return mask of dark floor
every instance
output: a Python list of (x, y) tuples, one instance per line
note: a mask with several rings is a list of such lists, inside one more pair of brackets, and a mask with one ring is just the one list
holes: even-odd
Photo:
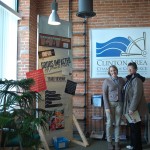
[[(69, 147), (64, 149), (68, 150), (86, 150), (84, 149), (91, 150), (107, 150), (107, 141), (105, 140), (89, 139), (88, 140), (89, 145), (88, 147), (84, 147), (73, 143), (71, 141), (70, 144), (67, 146)], [(121, 141), (121, 143), (122, 149), (120, 150), (127, 150), (126, 147), (127, 144), (128, 146), (129, 142), (124, 140), (125, 141)], [(150, 144), (145, 144), (147, 143), (143, 142), (143, 150), (150, 150)], [(54, 150), (54, 147), (50, 147), (50, 150)]]

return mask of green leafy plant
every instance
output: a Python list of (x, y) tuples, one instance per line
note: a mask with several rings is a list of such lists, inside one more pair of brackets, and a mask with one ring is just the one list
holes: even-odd
[(20, 147), (33, 147), (33, 146), (37, 147), (40, 143), (40, 138), (36, 135), (38, 135), (37, 128), (39, 127), (45, 129), (47, 125), (47, 121), (51, 114), (45, 110), (43, 109), (35, 108), (37, 99), (38, 101), (42, 100), (41, 95), (37, 92), (29, 90), (34, 83), (34, 79), (23, 79), (18, 81), (12, 80), (3, 80), (5, 81), (0, 80), (0, 124), (1, 138), (2, 140), (1, 145), (5, 146), (10, 144), (11, 140), (16, 138), (19, 142)]

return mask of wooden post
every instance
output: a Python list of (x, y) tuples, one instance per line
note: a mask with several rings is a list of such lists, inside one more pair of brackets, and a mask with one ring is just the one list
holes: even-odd
[(85, 147), (89, 146), (89, 144), (83, 132), (82, 131), (80, 126), (77, 120), (74, 115), (73, 113), (73, 121), (80, 135), (83, 142), (79, 141), (78, 141), (74, 139), (71, 141), (73, 142), (80, 145)]
[(48, 145), (43, 132), (41, 128), (42, 127), (38, 127), (38, 131), (42, 142), (45, 150), (50, 150), (49, 146)]

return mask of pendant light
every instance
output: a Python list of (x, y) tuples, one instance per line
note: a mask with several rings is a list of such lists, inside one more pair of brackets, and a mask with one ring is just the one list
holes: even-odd
[(78, 0), (78, 13), (76, 15), (79, 17), (84, 18), (88, 18), (93, 17), (97, 14), (94, 12), (93, 11), (93, 0)]
[(53, 25), (60, 25), (61, 23), (59, 17), (57, 13), (58, 7), (58, 2), (57, 4), (56, 0), (53, 0), (52, 5), (51, 3), (52, 12), (49, 17), (48, 22), (48, 24)]

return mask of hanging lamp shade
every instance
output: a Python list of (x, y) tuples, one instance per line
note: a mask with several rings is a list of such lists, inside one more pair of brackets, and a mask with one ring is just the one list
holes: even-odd
[(85, 18), (93, 17), (97, 14), (94, 12), (93, 11), (93, 0), (78, 0), (78, 13), (76, 14), (78, 17)]
[(48, 24), (53, 25), (60, 25), (61, 23), (59, 17), (57, 13), (58, 7), (58, 2), (57, 4), (56, 0), (54, 0), (51, 5), (52, 11), (52, 12), (49, 17), (48, 22)]

